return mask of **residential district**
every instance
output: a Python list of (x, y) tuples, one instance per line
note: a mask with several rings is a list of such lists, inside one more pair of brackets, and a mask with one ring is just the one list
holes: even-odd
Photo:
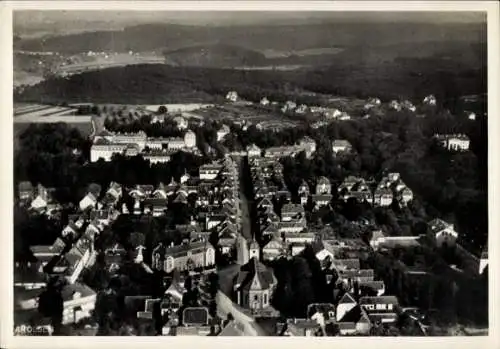
[[(306, 136), (295, 144), (262, 149), (252, 143), (244, 151), (228, 152), (220, 158), (199, 166), (196, 174), (186, 172), (178, 178), (170, 178), (155, 185), (138, 183), (129, 187), (113, 181), (106, 188), (96, 183), (89, 185), (55, 241), (48, 245), (31, 245), (32, 261), (15, 261), (15, 332), (20, 335), (51, 334), (69, 325), (73, 334), (85, 335), (242, 336), (325, 336), (380, 335), (380, 329), (397, 328), (404, 315), (420, 335), (426, 335), (429, 326), (424, 310), (409, 306), (399, 298), (366, 260), (369, 253), (419, 246), (426, 237), (436, 246), (458, 244), (455, 226), (437, 216), (427, 222), (427, 233), (390, 236), (382, 227), (372, 226), (369, 238), (342, 238), (320, 221), (312, 220), (311, 215), (320, 210), (334, 210), (333, 202), (358, 202), (375, 207), (406, 206), (414, 200), (414, 193), (399, 173), (387, 173), (378, 181), (349, 175), (340, 183), (332, 183), (325, 175), (303, 181), (297, 191), (289, 191), (281, 158), (293, 156), (303, 152), (307, 158), (315, 157), (316, 141)], [(174, 138), (149, 138), (143, 130), (137, 133), (120, 133), (102, 129), (93, 134), (89, 162), (111, 161), (115, 153), (133, 157), (140, 154), (152, 163), (167, 163), (178, 150), (198, 154), (196, 135), (183, 117), (177, 117), (175, 121), (184, 136)], [(31, 216), (45, 216), (57, 221), (61, 206), (52, 195), (54, 188), (46, 188), (41, 184), (24, 181), (18, 184), (16, 205), (27, 209)], [(291, 286), (301, 288), (298, 278), (318, 280), (325, 287), (311, 304), (278, 305)], [(179, 215), (189, 211), (188, 224), (166, 225), (167, 240), (145, 238), (155, 221)], [(446, 148), (453, 151), (467, 151), (470, 142), (466, 136), (450, 134), (434, 136)], [(350, 141), (335, 138), (330, 145), (332, 154), (337, 156), (354, 151)], [(488, 260), (485, 252), (475, 258), (478, 276), (485, 270)], [(283, 113), (292, 108), (299, 114), (309, 107), (286, 102), (282, 107)], [(334, 120), (350, 120), (348, 115), (338, 111), (323, 110)], [(391, 102), (391, 108), (414, 110), (412, 103)], [(225, 123), (217, 133), (218, 142), (232, 131)], [(407, 275), (425, 275), (427, 270), (407, 267)], [(381, 104), (379, 99), (371, 99), (366, 106), (367, 110)], [(236, 103), (238, 94), (230, 91), (226, 99)], [(97, 286), (96, 278), (104, 273), (107, 282)], [(119, 229), (126, 230), (127, 239), (117, 239)], [(298, 275), (283, 276), (292, 265)], [(430, 95), (423, 102), (433, 105), (436, 99)], [(263, 97), (262, 106), (272, 103)], [(354, 224), (367, 225), (362, 221)]]

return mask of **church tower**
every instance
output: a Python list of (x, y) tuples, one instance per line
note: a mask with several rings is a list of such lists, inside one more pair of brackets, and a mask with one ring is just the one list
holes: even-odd
[(253, 239), (250, 245), (249, 254), (250, 259), (253, 259), (251, 258), (256, 257), (258, 260), (260, 257), (260, 248), (257, 242)]

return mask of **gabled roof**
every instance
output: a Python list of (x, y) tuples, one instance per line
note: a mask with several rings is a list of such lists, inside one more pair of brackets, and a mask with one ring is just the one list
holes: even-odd
[(254, 279), (257, 279), (261, 289), (268, 289), (273, 286), (276, 282), (275, 278), (271, 270), (270, 270), (255, 257), (253, 257), (246, 265), (242, 266), (240, 271), (237, 276), (236, 284), (240, 284), (239, 289), (249, 289), (252, 285)]
[(29, 191), (33, 191), (33, 186), (31, 182), (27, 181), (23, 181), (18, 184), (18, 189), (20, 192)]
[(360, 298), (359, 303), (360, 305), (367, 304), (389, 304), (398, 305), (399, 303), (398, 298), (395, 296), (386, 295), (388, 296), (383, 296), (371, 297), (367, 296), (363, 297)]
[(357, 304), (356, 300), (353, 297), (350, 293), (345, 293), (341, 299), (339, 300), (338, 304)]

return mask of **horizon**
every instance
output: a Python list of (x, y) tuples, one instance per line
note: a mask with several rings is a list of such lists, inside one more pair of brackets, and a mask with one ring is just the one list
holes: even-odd
[[(486, 12), (403, 12), (399, 11), (391, 12), (359, 11), (312, 11), (308, 12), (266, 11), (154, 11), (74, 10), (15, 10), (13, 14), (13, 28), (17, 35), (27, 34), (39, 31), (86, 31), (119, 30), (130, 26), (150, 24), (163, 24), (195, 26), (207, 26), (216, 27), (220, 26), (297, 25), (328, 24), (355, 22), (396, 24), (407, 23), (442, 25), (453, 24), (486, 24)], [(87, 28), (88, 24), (95, 24), (96, 28)]]

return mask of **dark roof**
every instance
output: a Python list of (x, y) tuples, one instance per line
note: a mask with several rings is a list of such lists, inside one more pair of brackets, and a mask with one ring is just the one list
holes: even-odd
[(208, 324), (209, 316), (207, 308), (203, 307), (189, 307), (185, 309), (184, 308), (182, 320), (185, 325), (199, 325), (199, 326)]
[(240, 289), (246, 288), (250, 287), (254, 278), (258, 278), (258, 280), (263, 290), (264, 289), (269, 289), (273, 284), (274, 286), (275, 280), (272, 271), (270, 270), (255, 257), (253, 257), (246, 265), (242, 266), (240, 271), (238, 274), (236, 283), (240, 285)]
[(31, 191), (33, 190), (33, 186), (31, 182), (27, 181), (23, 181), (18, 184), (18, 189), (20, 192), (25, 191)]
[(360, 297), (359, 304), (395, 304), (395, 305), (399, 304), (398, 299), (396, 296), (392, 296), (388, 295), (388, 296), (368, 297), (369, 296), (364, 297)]
[(99, 197), (99, 196), (101, 192), (101, 187), (100, 185), (95, 183), (90, 183), (88, 187), (87, 192), (93, 194), (96, 198)]

